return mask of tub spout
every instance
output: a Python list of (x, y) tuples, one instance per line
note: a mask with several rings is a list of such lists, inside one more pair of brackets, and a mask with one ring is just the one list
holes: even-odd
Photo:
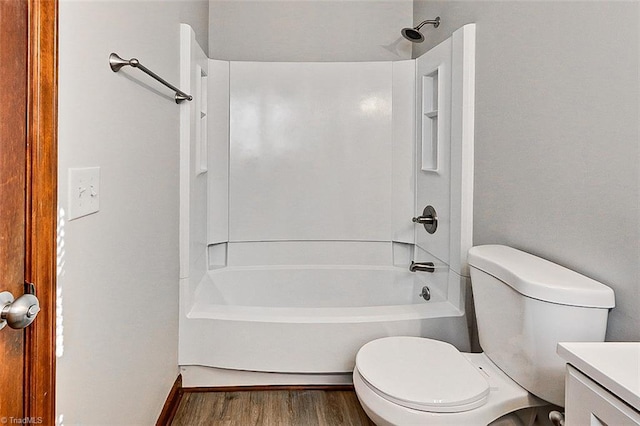
[(409, 268), (411, 272), (421, 271), (424, 272), (429, 272), (433, 273), (435, 270), (435, 266), (433, 262), (421, 262), (417, 263), (412, 261), (410, 266)]

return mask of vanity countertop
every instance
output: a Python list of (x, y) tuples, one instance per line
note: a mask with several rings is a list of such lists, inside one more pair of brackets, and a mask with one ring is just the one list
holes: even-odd
[(559, 343), (557, 347), (557, 353), (570, 364), (640, 412), (640, 342), (571, 342), (569, 343)]

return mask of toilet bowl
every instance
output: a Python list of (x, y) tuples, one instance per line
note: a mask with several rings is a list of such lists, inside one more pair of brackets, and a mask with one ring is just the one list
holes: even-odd
[(557, 343), (563, 341), (604, 341), (608, 312), (615, 305), (613, 291), (603, 284), (558, 265), (532, 255), (506, 246), (488, 245), (470, 248), (468, 255), (480, 343), (484, 353), (462, 353), (448, 343), (420, 337), (389, 337), (372, 341), (364, 345), (357, 354), (353, 378), (356, 393), (367, 415), (378, 425), (487, 425), (517, 410), (550, 404), (564, 405), (564, 361), (556, 355)]
[(462, 353), (450, 344), (430, 339), (413, 337), (389, 337), (368, 342), (358, 353), (353, 376), (354, 386), (360, 402), (368, 416), (379, 426), (392, 425), (486, 425), (508, 413), (525, 408), (540, 406), (548, 404), (532, 395), (502, 372), (484, 353)]

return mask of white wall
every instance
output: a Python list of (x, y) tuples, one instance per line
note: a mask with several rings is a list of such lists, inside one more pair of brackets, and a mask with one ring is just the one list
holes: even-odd
[[(391, 241), (393, 234), (390, 203), (392, 175), (392, 66), (391, 62), (347, 63), (266, 63), (233, 61), (231, 65), (230, 132), (229, 241), (311, 240), (358, 240)], [(405, 165), (410, 167), (411, 156)]]
[(476, 115), (474, 231), (474, 244), (501, 243), (520, 248), (564, 265), (611, 286), (616, 293), (617, 307), (612, 311), (607, 337), (611, 340), (640, 340), (640, 241), (639, 212), (640, 198), (639, 175), (639, 37), (640, 3), (607, 1), (564, 2), (514, 1), (439, 1), (417, 0), (414, 4), (414, 23), (440, 15), (442, 23), (438, 29), (426, 28), (427, 41), (415, 48), (414, 55), (418, 56), (447, 37), (456, 29), (467, 23), (477, 22)]
[(411, 54), (411, 43), (403, 39), (400, 34), (401, 28), (412, 25), (413, 0), (294, 0), (210, 0), (209, 57), (217, 59), (248, 61), (371, 61), (409, 59)]
[(57, 383), (57, 410), (64, 424), (154, 424), (177, 373), (178, 285), (178, 154), (179, 107), (171, 99), (172, 93), (139, 71), (128, 68), (115, 75), (108, 67), (108, 56), (113, 51), (126, 58), (137, 57), (145, 65), (175, 85), (179, 80), (179, 22), (187, 22), (197, 30), (200, 43), (207, 46), (207, 1), (113, 2), (60, 1), (59, 159), (59, 203), (66, 211), (68, 198), (67, 171), (69, 167), (100, 166), (101, 170), (100, 213), (64, 223), (64, 253), (59, 280), (62, 300), (64, 353), (58, 360)]

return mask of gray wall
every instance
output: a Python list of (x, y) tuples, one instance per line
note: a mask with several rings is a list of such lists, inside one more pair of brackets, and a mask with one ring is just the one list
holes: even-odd
[(210, 0), (209, 57), (216, 59), (244, 61), (369, 61), (410, 59), (412, 45), (400, 36), (400, 29), (411, 24), (413, 17), (413, 0), (370, 0), (272, 1), (268, 0), (248, 1)]
[(178, 308), (178, 224), (179, 107), (172, 99), (172, 92), (137, 70), (126, 68), (115, 74), (108, 67), (108, 55), (114, 51), (126, 58), (134, 57), (172, 83), (179, 84), (179, 24), (186, 21), (199, 31), (200, 41), (207, 42), (208, 1), (74, 1), (60, 1), (59, 71), (59, 204), (61, 212), (68, 208), (68, 168), (94, 166), (101, 167), (100, 212), (71, 221), (61, 220), (59, 229), (58, 300), (57, 423), (68, 425), (119, 424), (154, 425), (177, 374)]
[(414, 57), (423, 53), (466, 23), (477, 22), (476, 120), (474, 244), (501, 243), (517, 247), (559, 263), (609, 285), (616, 292), (617, 306), (611, 313), (607, 339), (612, 340), (640, 340), (640, 262), (639, 71), (639, 32), (640, 10), (638, 2), (440, 1), (417, 0), (414, 4), (414, 23), (440, 15), (443, 24), (437, 29), (427, 28), (427, 41), (414, 49)]

